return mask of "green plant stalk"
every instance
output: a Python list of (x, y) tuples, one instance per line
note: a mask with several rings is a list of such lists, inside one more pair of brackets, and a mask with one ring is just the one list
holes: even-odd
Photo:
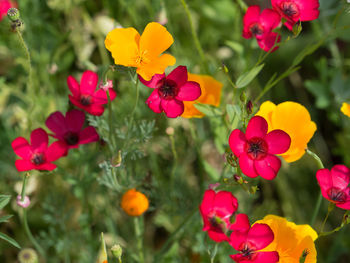
[(144, 218), (142, 216), (140, 217), (135, 217), (134, 220), (135, 234), (137, 241), (137, 247), (138, 253), (139, 263), (143, 263), (144, 261), (143, 241), (143, 232), (141, 228), (140, 219), (140, 218)]
[(115, 146), (114, 144), (113, 123), (113, 116), (112, 103), (109, 90), (107, 90), (106, 95), (107, 93), (108, 101), (108, 110), (109, 114), (108, 114), (109, 132), (109, 139), (112, 147), (111, 148), (110, 146), (112, 155), (113, 155), (113, 150)]
[(209, 262), (214, 263), (215, 257), (217, 253), (218, 247), (218, 243), (216, 243), (213, 251), (210, 256), (210, 260), (212, 260)]
[(325, 218), (322, 224), (320, 233), (323, 233), (324, 228), (327, 220), (330, 214), (333, 210), (335, 205), (333, 205), (335, 204), (330, 202), (328, 206), (328, 210)]
[(172, 134), (173, 135), (169, 135), (169, 136), (171, 143), (171, 149), (173, 154), (174, 160), (172, 169), (171, 174), (171, 185), (170, 189), (171, 189), (174, 181), (176, 167), (178, 162), (178, 156), (176, 151), (174, 135)]
[(241, 9), (245, 12), (246, 12), (247, 8), (248, 8), (245, 2), (241, 0), (237, 0), (238, 3)]
[(27, 85), (28, 91), (31, 91), (32, 87), (33, 79), (32, 73), (31, 58), (28, 46), (27, 45), (23, 38), (22, 34), (18, 28), (17, 27), (16, 32), (20, 41), (20, 43), (25, 52), (27, 58), (27, 62), (28, 80)]
[(27, 178), (30, 176), (28, 175), (30, 174), (26, 173), (23, 178), (23, 181), (21, 193), (21, 202), (23, 202), (25, 198), (25, 193)]

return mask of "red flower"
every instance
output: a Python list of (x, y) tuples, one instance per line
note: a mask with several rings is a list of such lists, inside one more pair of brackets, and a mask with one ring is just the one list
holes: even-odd
[[(275, 11), (271, 9), (264, 9), (261, 13), (260, 6), (255, 5), (249, 7), (243, 19), (243, 24), (244, 26), (242, 36), (247, 39), (248, 39), (254, 36), (257, 41), (259, 46), (265, 51), (269, 51), (273, 47), (275, 43), (280, 41), (280, 35), (271, 31), (280, 25), (281, 19), (280, 15)], [(273, 51), (277, 49), (276, 46)]]
[(229, 239), (226, 235), (226, 232), (231, 229), (230, 217), (234, 214), (238, 207), (238, 203), (237, 200), (232, 193), (225, 191), (220, 191), (216, 193), (214, 190), (206, 190), (201, 204), (199, 208), (203, 219), (204, 223), (203, 231), (207, 231), (210, 238), (216, 242), (229, 241)]
[(55, 161), (61, 157), (66, 153), (66, 149), (65, 145), (61, 142), (57, 141), (53, 143), (48, 147), (48, 135), (45, 130), (39, 128), (32, 131), (31, 136), (31, 145), (25, 138), (21, 137), (16, 138), (12, 143), (12, 147), (15, 153), (23, 159), (15, 160), (15, 165), (18, 171), (27, 171), (35, 169), (38, 170), (54, 170), (57, 166), (51, 162)]
[[(90, 114), (98, 116), (102, 115), (104, 111), (103, 105), (108, 103), (108, 98), (105, 89), (99, 89), (95, 92), (96, 87), (98, 83), (98, 76), (95, 72), (89, 71), (85, 71), (82, 76), (80, 84), (70, 75), (67, 79), (67, 83), (72, 95), (69, 95), (69, 98), (72, 103), (79, 108), (84, 110)], [(111, 100), (114, 100), (116, 96), (116, 92), (112, 88), (108, 88)]]
[(238, 214), (235, 225), (240, 226), (231, 233), (229, 244), (236, 250), (240, 252), (240, 253), (229, 256), (238, 263), (256, 262), (254, 263), (274, 263), (279, 261), (279, 255), (277, 251), (259, 252), (259, 250), (263, 249), (269, 245), (274, 239), (274, 234), (270, 227), (266, 224), (261, 224), (257, 223), (250, 227), (248, 216), (244, 214)]
[(8, 9), (12, 7), (15, 7), (15, 5), (10, 2), (12, 1), (6, 0), (0, 0), (0, 22), (7, 14)]
[(90, 126), (83, 129), (83, 125), (85, 120), (85, 114), (81, 111), (74, 109), (68, 112), (67, 112), (65, 116), (59, 111), (53, 113), (48, 117), (46, 121), (46, 125), (54, 134), (53, 136), (63, 143), (64, 143), (67, 149), (76, 148), (81, 144), (85, 144), (99, 140), (99, 136), (96, 131), (94, 127)]
[(348, 187), (350, 180), (350, 169), (343, 165), (335, 165), (330, 171), (327, 169), (321, 169), (317, 171), (316, 177), (320, 186), (323, 197), (330, 201), (334, 203), (339, 207), (343, 209), (350, 210), (350, 187)]
[(184, 111), (184, 105), (183, 101), (193, 101), (200, 97), (201, 93), (201, 89), (199, 84), (195, 82), (187, 80), (187, 68), (184, 66), (178, 66), (167, 76), (164, 74), (158, 74), (154, 75), (150, 81), (145, 81), (139, 74), (139, 78), (142, 83), (147, 86), (154, 89), (150, 96), (147, 100), (146, 103), (150, 109), (156, 113), (160, 113), (164, 111), (167, 117), (171, 118), (175, 118), (181, 115)]
[(265, 119), (259, 116), (254, 116), (249, 122), (245, 134), (238, 129), (236, 129), (230, 134), (229, 141), (230, 148), (239, 159), (239, 165), (243, 173), (249, 177), (256, 177), (259, 175), (265, 179), (270, 180), (275, 178), (281, 166), (281, 162), (279, 158), (274, 155), (277, 154), (281, 154), (285, 152), (289, 149), (291, 141), (290, 136), (282, 130), (274, 130), (268, 133), (268, 125)]
[(309, 21), (317, 19), (319, 15), (319, 0), (271, 0), (272, 6), (281, 16), (287, 20), (285, 24), (288, 29), (292, 31), (294, 24), (298, 21)]

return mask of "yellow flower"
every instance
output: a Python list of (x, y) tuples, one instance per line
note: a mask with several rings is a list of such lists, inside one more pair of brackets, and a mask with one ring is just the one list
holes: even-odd
[(266, 215), (263, 220), (262, 219), (254, 223), (263, 223), (269, 225), (274, 233), (274, 238), (273, 242), (261, 251), (277, 251), (279, 254), (279, 263), (298, 263), (301, 256), (306, 254), (305, 263), (317, 263), (317, 253), (314, 242), (318, 236), (315, 230), (310, 226), (306, 224), (304, 225), (296, 225), (295, 223), (287, 221), (286, 219), (278, 216), (272, 215)]
[(289, 150), (285, 153), (280, 155), (288, 162), (293, 162), (299, 160), (304, 154), (307, 147), (307, 144), (310, 140), (315, 132), (317, 128), (315, 123), (311, 121), (310, 115), (306, 108), (302, 105), (298, 103), (289, 101), (284, 102), (277, 105), (269, 101), (265, 101), (260, 107), (260, 110), (255, 114), (265, 118), (268, 123), (269, 131), (276, 129), (280, 129), (286, 132), (291, 138), (291, 144)]
[(341, 110), (343, 113), (345, 115), (349, 117), (350, 117), (350, 104), (344, 102), (342, 105)]
[(141, 36), (133, 27), (125, 28), (117, 28), (109, 32), (105, 40), (105, 47), (111, 52), (116, 64), (128, 67), (137, 67), (137, 73), (144, 79), (148, 81), (156, 74), (162, 74), (167, 66), (175, 64), (176, 60), (172, 55), (162, 53), (170, 47), (174, 41), (171, 35), (165, 27), (155, 22), (151, 22), (146, 27)]
[(133, 216), (139, 216), (143, 214), (148, 208), (149, 206), (149, 202), (147, 197), (142, 193), (133, 189), (129, 189), (122, 197), (121, 206), (122, 208), (128, 215)]
[(195, 101), (184, 101), (184, 111), (181, 117), (188, 118), (200, 118), (204, 116), (204, 114), (195, 108), (194, 104), (198, 102), (199, 103), (212, 105), (218, 107), (220, 103), (221, 96), (221, 92), (223, 84), (210, 76), (206, 75), (200, 75), (188, 73), (188, 81), (192, 81), (196, 82), (200, 84), (201, 90), (201, 96)]

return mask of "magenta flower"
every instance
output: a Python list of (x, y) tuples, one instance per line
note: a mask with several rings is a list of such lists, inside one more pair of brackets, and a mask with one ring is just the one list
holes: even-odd
[[(260, 48), (267, 52), (273, 47), (275, 43), (280, 42), (280, 35), (271, 31), (280, 25), (281, 19), (280, 15), (275, 11), (271, 9), (267, 8), (260, 12), (260, 6), (255, 5), (249, 7), (243, 19), (243, 27), (244, 25), (242, 36), (247, 39), (252, 38), (250, 37), (255, 37), (257, 41)], [(279, 47), (275, 47), (273, 51), (277, 49)]]
[(67, 150), (73, 148), (77, 148), (81, 144), (85, 144), (99, 140), (99, 136), (96, 131), (94, 127), (90, 126), (83, 129), (83, 125), (85, 120), (85, 114), (81, 111), (74, 109), (68, 112), (67, 112), (65, 116), (59, 111), (53, 113), (47, 118), (46, 122), (46, 126), (55, 134), (52, 136), (56, 138), (60, 141), (66, 146)]
[(147, 86), (154, 89), (154, 90), (146, 101), (146, 103), (150, 109), (156, 113), (160, 113), (164, 111), (167, 117), (171, 118), (175, 118), (181, 115), (184, 111), (184, 105), (183, 101), (193, 101), (200, 97), (201, 93), (201, 89), (199, 84), (195, 82), (191, 81), (187, 81), (187, 68), (184, 66), (178, 66), (167, 76), (164, 74), (158, 74), (154, 75), (150, 81), (145, 81), (139, 74), (139, 78), (142, 83)]
[(48, 146), (48, 135), (45, 130), (39, 128), (32, 131), (31, 136), (31, 145), (25, 138), (21, 137), (16, 138), (12, 143), (12, 147), (15, 153), (23, 159), (15, 160), (15, 165), (18, 171), (27, 171), (35, 169), (38, 170), (54, 170), (57, 166), (51, 162), (55, 161), (66, 154), (66, 146), (61, 142), (57, 141)]
[(6, 0), (0, 0), (0, 22), (7, 14), (7, 12), (9, 8), (14, 7), (14, 5), (10, 2), (12, 1)]
[(321, 169), (316, 172), (316, 177), (320, 186), (323, 197), (333, 203), (338, 207), (343, 209), (350, 210), (350, 187), (348, 186), (350, 181), (350, 169), (343, 165), (335, 165), (330, 171), (327, 169)]
[(236, 199), (233, 194), (227, 191), (220, 191), (216, 193), (214, 190), (206, 190), (201, 204), (199, 208), (203, 219), (204, 224), (203, 231), (207, 231), (210, 238), (216, 242), (229, 241), (229, 239), (226, 234), (227, 231), (231, 229), (231, 225), (230, 218), (234, 214), (238, 207), (238, 203)]
[[(76, 81), (74, 77), (70, 76), (67, 79), (67, 83), (72, 95), (69, 95), (69, 98), (72, 103), (79, 108), (84, 110), (90, 114), (98, 116), (102, 115), (104, 111), (103, 105), (108, 103), (108, 98), (106, 93), (107, 89), (99, 89), (95, 92), (98, 82), (98, 75), (94, 72), (88, 70), (83, 73), (81, 79), (80, 84)], [(111, 86), (108, 89), (110, 95), (110, 99), (114, 100), (116, 96), (116, 93)]]
[(319, 0), (271, 0), (272, 6), (281, 16), (287, 20), (285, 24), (288, 29), (292, 30), (295, 23), (299, 21), (309, 21), (317, 19), (319, 15)]
[(250, 262), (261, 263), (274, 263), (279, 261), (279, 255), (277, 251), (259, 252), (259, 250), (263, 249), (269, 245), (274, 239), (274, 234), (270, 227), (266, 224), (261, 224), (257, 223), (250, 227), (248, 216), (244, 214), (239, 214), (236, 221), (239, 220), (240, 228), (232, 232), (230, 237), (229, 244), (236, 250), (240, 252), (240, 253), (232, 255), (229, 256), (238, 263), (246, 263)]
[(259, 116), (254, 116), (249, 122), (245, 134), (238, 129), (236, 129), (230, 134), (229, 141), (230, 148), (239, 159), (239, 165), (242, 171), (246, 176), (254, 178), (259, 175), (265, 179), (270, 180), (275, 178), (281, 166), (281, 160), (274, 154), (281, 154), (285, 152), (289, 149), (291, 141), (290, 136), (282, 130), (274, 130), (268, 133), (268, 125), (265, 119)]

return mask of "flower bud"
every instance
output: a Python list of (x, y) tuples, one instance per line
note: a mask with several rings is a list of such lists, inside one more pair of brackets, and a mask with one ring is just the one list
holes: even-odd
[(122, 247), (118, 244), (116, 244), (112, 246), (111, 251), (112, 253), (115, 258), (120, 259), (122, 255)]
[(7, 12), (7, 15), (9, 19), (13, 22), (18, 22), (16, 21), (20, 18), (20, 14), (17, 8), (9, 8)]
[(16, 202), (18, 206), (20, 206), (24, 208), (27, 208), (30, 204), (30, 200), (28, 196), (25, 196), (23, 202), (22, 199), (21, 195), (18, 195), (17, 198)]
[(245, 92), (242, 92), (240, 96), (240, 98), (241, 102), (245, 103), (247, 98), (246, 97)]
[(18, 261), (21, 263), (38, 263), (38, 256), (35, 250), (34, 250), (30, 248), (24, 248), (26, 249), (22, 249), (18, 255)]
[(130, 216), (139, 216), (141, 215), (148, 209), (149, 205), (149, 201), (147, 197), (142, 193), (134, 189), (130, 189), (122, 196), (121, 205), (122, 209)]
[(246, 110), (248, 114), (248, 115), (252, 114), (253, 108), (253, 102), (252, 104), (251, 100), (249, 100), (246, 105)]

